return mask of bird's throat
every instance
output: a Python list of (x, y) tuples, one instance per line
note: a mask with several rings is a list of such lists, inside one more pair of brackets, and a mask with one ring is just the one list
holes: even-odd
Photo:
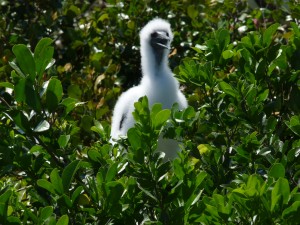
[(154, 49), (153, 47), (154, 52), (153, 50), (153, 54), (155, 59), (156, 67), (160, 67), (163, 62), (165, 61), (164, 58), (166, 54), (166, 49), (158, 48)]

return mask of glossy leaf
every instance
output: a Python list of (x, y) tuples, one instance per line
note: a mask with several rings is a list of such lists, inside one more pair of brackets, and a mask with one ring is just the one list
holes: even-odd
[(141, 148), (141, 139), (139, 134), (135, 128), (130, 128), (132, 129), (129, 129), (127, 133), (128, 139), (129, 142), (132, 147), (137, 150), (137, 149)]
[(75, 175), (75, 174), (80, 167), (81, 160), (76, 160), (67, 165), (63, 171), (62, 176), (62, 181), (64, 192), (68, 192), (72, 181)]
[(53, 56), (54, 50), (54, 49), (51, 45), (53, 41), (49, 38), (44, 38), (40, 40), (36, 46), (34, 52), (34, 59), (36, 67), (36, 71), (39, 78), (39, 80), (42, 76), (46, 68), (51, 61)]
[(169, 118), (171, 113), (172, 112), (168, 109), (165, 109), (157, 113), (154, 119), (153, 123), (153, 127), (156, 129), (160, 129)]
[(279, 26), (279, 25), (280, 24), (276, 23), (272, 25), (265, 30), (263, 34), (263, 42), (264, 46), (268, 46), (270, 45), (274, 34)]
[(290, 219), (292, 223), (293, 222), (297, 220), (300, 212), (300, 201), (295, 201), (292, 205), (284, 210), (282, 214), (283, 216), (283, 218)]
[(224, 59), (228, 59), (233, 57), (234, 56), (234, 52), (231, 50), (225, 50), (226, 51), (222, 52), (222, 55)]
[(61, 135), (58, 140), (58, 143), (61, 148), (65, 148), (69, 142), (70, 138), (70, 135)]
[(60, 217), (57, 222), (56, 225), (68, 225), (69, 223), (69, 219), (68, 215), (64, 215)]
[(115, 163), (111, 165), (108, 170), (106, 175), (105, 180), (107, 182), (113, 181), (113, 180), (115, 177), (117, 173), (118, 163)]
[(22, 44), (18, 44), (13, 47), (12, 50), (16, 57), (16, 61), (21, 70), (25, 75), (29, 75), (30, 80), (32, 81), (35, 79), (36, 75), (36, 68), (33, 56), (31, 51), (26, 46)]
[(55, 194), (55, 190), (52, 184), (53, 183), (51, 183), (48, 181), (44, 179), (41, 179), (37, 180), (37, 185), (47, 190), (53, 194)]
[(43, 208), (42, 207), (41, 213), (39, 219), (42, 221), (46, 221), (53, 213), (53, 207), (51, 206), (47, 206)]
[(62, 98), (63, 91), (61, 81), (55, 78), (50, 79), (50, 80), (46, 90), (46, 104), (49, 111), (52, 112), (56, 109)]
[(237, 95), (237, 91), (235, 90), (234, 89), (231, 85), (223, 81), (219, 83), (221, 89), (227, 94), (233, 97), (236, 97)]
[(272, 177), (274, 177), (276, 179), (282, 177), (280, 178), (284, 178), (285, 176), (285, 170), (284, 166), (280, 163), (277, 163), (273, 164), (269, 172), (269, 176)]
[(276, 206), (278, 205), (280, 206), (288, 203), (290, 193), (290, 189), (288, 181), (284, 178), (279, 178), (276, 183), (272, 191), (271, 206), (271, 211), (274, 211)]
[(52, 184), (54, 189), (58, 192), (56, 193), (62, 194), (63, 192), (63, 187), (62, 180), (59, 174), (59, 172), (57, 168), (55, 168), (55, 170), (54, 168), (50, 174), (50, 180)]
[(50, 124), (45, 120), (42, 121), (35, 127), (33, 131), (36, 132), (43, 132), (49, 130), (50, 126)]
[(12, 119), (16, 125), (18, 127), (25, 132), (29, 132), (31, 131), (30, 126), (30, 124), (27, 117), (26, 117), (22, 111), (14, 110), (13, 110), (6, 113), (4, 114), (8, 115), (6, 116)]
[(63, 100), (61, 101), (63, 102), (59, 103), (65, 107), (65, 113), (63, 114), (67, 115), (77, 106), (75, 105), (79, 102), (76, 99), (72, 98), (67, 98)]
[(4, 88), (14, 89), (14, 85), (12, 83), (6, 82), (0, 82), (0, 87), (6, 87)]
[(11, 190), (7, 190), (7, 191), (0, 195), (0, 221), (4, 219), (5, 217), (6, 219), (8, 206), (8, 201), (12, 194), (12, 191)]

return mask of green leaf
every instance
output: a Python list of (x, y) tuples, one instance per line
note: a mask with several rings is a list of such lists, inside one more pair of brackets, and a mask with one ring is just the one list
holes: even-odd
[(219, 29), (216, 33), (216, 37), (219, 44), (219, 48), (221, 51), (220, 53), (225, 49), (230, 42), (230, 34), (228, 30), (224, 29)]
[(39, 79), (40, 80), (46, 68), (51, 61), (53, 56), (54, 50), (54, 49), (51, 45), (53, 41), (49, 38), (44, 38), (40, 40), (36, 46), (34, 52), (34, 59), (36, 67), (36, 71)]
[(171, 113), (172, 112), (168, 109), (165, 109), (157, 113), (154, 119), (153, 123), (153, 127), (156, 129), (160, 129), (169, 118)]
[(284, 210), (282, 214), (283, 218), (286, 219), (291, 218), (289, 219), (293, 220), (292, 222), (296, 221), (297, 218), (298, 220), (300, 213), (300, 201), (295, 201), (292, 205)]
[(46, 90), (46, 103), (47, 109), (51, 112), (52, 112), (56, 109), (62, 98), (63, 90), (60, 80), (56, 79), (57, 78), (52, 78), (49, 82), (49, 83)]
[(271, 198), (271, 212), (274, 212), (275, 208), (276, 205), (280, 204), (280, 206), (283, 204), (287, 204), (289, 199), (290, 191), (290, 189), (289, 184), (287, 179), (280, 177), (277, 181), (272, 191)]
[(55, 168), (55, 170), (54, 168), (50, 174), (50, 180), (53, 186), (53, 188), (58, 192), (56, 193), (62, 194), (63, 192), (63, 186), (61, 177), (59, 176), (59, 172), (57, 168)]
[(4, 88), (14, 89), (14, 85), (8, 82), (0, 82), (0, 87), (6, 87)]
[(208, 144), (199, 144), (197, 147), (198, 150), (200, 154), (201, 155), (210, 153), (212, 150), (211, 146)]
[(73, 98), (68, 97), (70, 98), (65, 98), (60, 104), (64, 106), (65, 108), (64, 116), (68, 115), (76, 106), (76, 105), (78, 102), (78, 100)]
[(80, 167), (81, 160), (75, 160), (66, 166), (66, 167), (63, 171), (62, 176), (62, 180), (64, 192), (68, 192), (72, 181), (75, 174)]
[(56, 224), (57, 225), (68, 225), (69, 223), (69, 219), (68, 215), (65, 215), (61, 216)]
[(271, 44), (273, 36), (279, 26), (279, 25), (280, 24), (276, 23), (272, 25), (265, 30), (263, 34), (263, 44), (266, 48), (267, 47)]
[(69, 142), (70, 138), (70, 135), (61, 135), (58, 140), (58, 145), (59, 143), (60, 148), (65, 148)]
[(204, 171), (202, 171), (199, 173), (198, 174), (195, 181), (195, 186), (198, 187), (201, 183), (202, 185), (202, 183), (207, 176), (208, 174)]
[(11, 119), (16, 125), (18, 127), (23, 131), (25, 132), (29, 132), (31, 131), (30, 126), (30, 124), (27, 117), (26, 117), (22, 111), (17, 110), (14, 110), (10, 111), (6, 112), (8, 113), (4, 113), (7, 117)]
[(264, 102), (267, 98), (269, 94), (269, 89), (266, 89), (258, 95), (257, 101), (260, 102)]
[(18, 75), (16, 76), (24, 78), (26, 77), (25, 74), (24, 74), (16, 63), (15, 61), (11, 61), (13, 62), (9, 62), (9, 65), (16, 71), (12, 71), (11, 73), (13, 78), (13, 75)]
[(73, 207), (72, 206), (72, 203), (70, 198), (69, 195), (70, 194), (63, 194), (57, 201), (59, 206), (60, 204), (68, 207), (69, 208)]
[(300, 31), (298, 26), (295, 22), (291, 22), (290, 24), (292, 28), (294, 33), (295, 33), (296, 36), (300, 37)]
[(195, 6), (196, 5), (189, 5), (187, 9), (188, 16), (192, 19), (195, 19), (199, 13)]
[(289, 128), (290, 129), (296, 134), (299, 136), (300, 136), (300, 118), (297, 116), (292, 116), (290, 120), (291, 121), (285, 121), (286, 124)]
[(149, 191), (144, 188), (138, 183), (137, 184), (139, 188), (140, 189), (148, 196), (154, 200), (156, 202), (158, 202), (158, 199)]
[(116, 181), (113, 181), (105, 183), (105, 189), (107, 196), (107, 201), (111, 208), (112, 207), (120, 200), (120, 199), (123, 193), (124, 189), (123, 185), (120, 182)]
[(22, 102), (26, 102), (28, 105), (29, 106), (36, 111), (40, 112), (41, 110), (41, 104), (40, 97), (31, 80), (26, 78), (21, 78), (17, 83), (14, 88), (16, 101), (20, 103)]
[(130, 128), (127, 133), (128, 140), (133, 149), (137, 150), (137, 149), (141, 148), (141, 138), (137, 130), (135, 129), (137, 128)]
[(2, 222), (6, 222), (6, 220), (8, 212), (8, 202), (12, 194), (12, 191), (10, 190), (5, 191), (1, 196), (0, 194), (0, 222), (2, 225)]
[(34, 59), (31, 51), (26, 46), (22, 44), (18, 44), (18, 45), (13, 46), (12, 50), (16, 57), (16, 61), (21, 70), (25, 75), (29, 75), (30, 80), (33, 82), (36, 76), (36, 68)]
[(91, 149), (93, 150), (89, 150), (87, 154), (88, 154), (89, 159), (96, 162), (100, 162), (101, 158), (101, 153), (100, 155), (99, 151), (95, 150)]
[(180, 165), (180, 161), (177, 157), (173, 162), (173, 167), (175, 175), (179, 180), (183, 180), (183, 179), (185, 175), (184, 171), (181, 164)]
[(234, 52), (231, 50), (226, 50), (222, 52), (222, 55), (224, 59), (228, 59), (233, 57), (234, 56)]
[(55, 190), (52, 184), (53, 183), (51, 183), (48, 181), (44, 179), (41, 179), (37, 180), (37, 185), (47, 190), (53, 194), (55, 194)]
[(48, 219), (52, 214), (53, 212), (53, 207), (51, 206), (47, 206), (43, 208), (42, 208), (39, 219), (42, 221), (44, 221)]
[(117, 162), (113, 164), (109, 167), (109, 168), (106, 174), (105, 181), (108, 182), (112, 181), (115, 177), (117, 173), (118, 164)]
[(14, 89), (15, 93), (15, 98), (18, 103), (25, 102), (26, 97), (25, 92), (26, 80), (27, 79), (23, 78), (19, 80), (16, 84)]
[(284, 166), (280, 163), (277, 163), (273, 164), (270, 170), (268, 175), (271, 177), (272, 177), (276, 179), (282, 177), (280, 178), (284, 178), (285, 174), (285, 170)]
[(267, 121), (266, 128), (267, 131), (269, 132), (273, 132), (275, 129), (278, 122), (276, 118), (274, 116), (270, 116)]
[(236, 97), (237, 95), (237, 91), (235, 89), (234, 90), (232, 86), (227, 83), (223, 81), (222, 80), (219, 84), (220, 87), (222, 91), (223, 91), (227, 94), (233, 97)]
[(93, 119), (94, 119), (92, 116), (88, 115), (83, 115), (81, 119), (80, 125), (83, 130), (87, 132), (91, 131), (91, 128), (93, 124)]
[(83, 191), (85, 189), (81, 186), (78, 186), (72, 194), (71, 199), (72, 203), (74, 203)]
[(82, 91), (78, 85), (70, 85), (68, 88), (68, 95), (71, 99), (72, 98), (80, 100), (81, 99)]

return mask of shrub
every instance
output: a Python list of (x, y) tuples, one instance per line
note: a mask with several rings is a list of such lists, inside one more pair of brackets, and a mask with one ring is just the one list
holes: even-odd
[[(2, 33), (0, 76), (0, 224), (207, 224), (296, 224), (300, 211), (299, 182), (300, 110), (298, 101), (300, 93), (299, 70), (300, 29), (298, 24), (300, 6), (291, 2), (283, 8), (270, 1), (261, 9), (249, 9), (245, 1), (214, 1), (195, 4), (191, 1), (148, 2), (136, 1), (79, 2), (67, 1), (20, 1), (14, 4), (4, 0), (1, 6), (7, 17), (1, 18), (0, 28)], [(120, 92), (138, 81), (139, 67), (138, 29), (154, 16), (169, 18), (175, 34), (170, 63), (182, 85), (190, 106), (180, 112), (176, 104), (170, 109), (163, 109), (159, 103), (150, 108), (146, 96), (135, 103), (135, 113), (136, 125), (128, 131), (128, 136), (113, 146), (109, 143), (111, 110)], [(180, 140), (182, 150), (174, 161), (163, 161), (161, 153), (154, 151), (161, 131), (167, 136)]]

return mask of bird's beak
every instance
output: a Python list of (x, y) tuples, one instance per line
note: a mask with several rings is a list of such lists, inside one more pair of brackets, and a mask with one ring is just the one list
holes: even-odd
[(153, 45), (157, 47), (159, 46), (166, 49), (170, 49), (168, 45), (169, 41), (170, 41), (170, 39), (166, 34), (165, 32), (157, 32), (157, 35), (154, 37), (153, 37), (151, 41)]

